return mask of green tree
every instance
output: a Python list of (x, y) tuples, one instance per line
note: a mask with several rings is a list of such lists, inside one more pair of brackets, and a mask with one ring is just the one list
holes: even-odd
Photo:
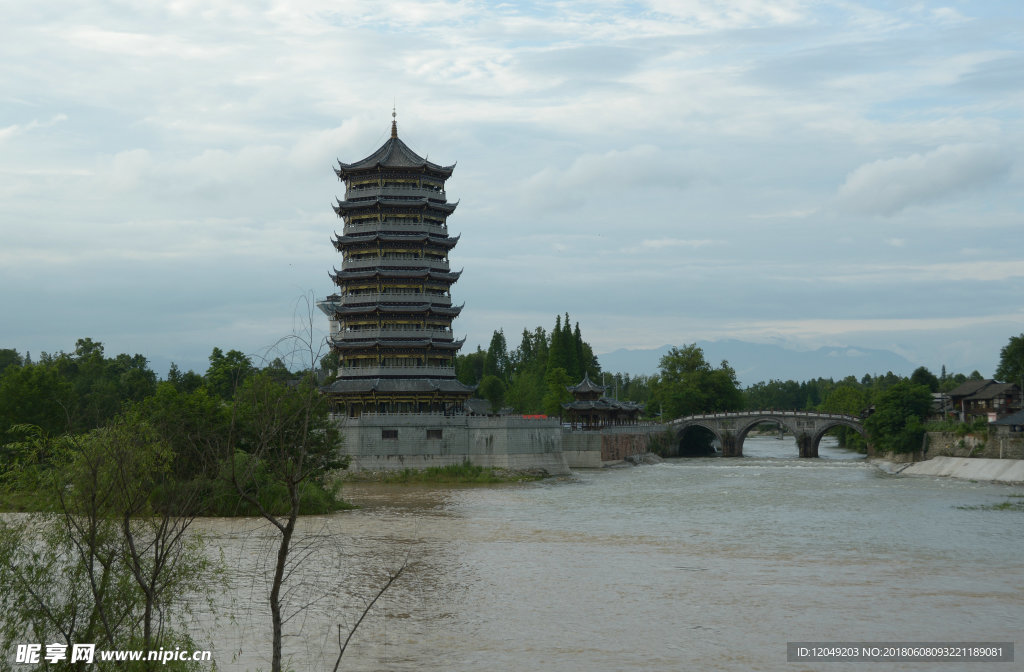
[(660, 374), (653, 390), (652, 401), (658, 404), (665, 420), (703, 412), (717, 412), (742, 408), (743, 396), (735, 376), (735, 371), (724, 360), (719, 369), (714, 369), (705, 361), (702, 349), (694, 343), (682, 348), (674, 347), (660, 359)]
[[(12, 427), (21, 424), (37, 425), (48, 435), (59, 435), (71, 429), (76, 400), (75, 391), (71, 382), (51, 363), (40, 363), (8, 368), (0, 377), (0, 432), (8, 436)], [(0, 446), (4, 442), (0, 436)]]
[[(833, 388), (820, 406), (820, 410), (824, 412), (860, 416), (869, 405), (867, 393), (858, 383), (844, 382)], [(866, 452), (866, 446), (859, 433), (847, 427), (838, 427), (831, 432), (838, 437), (840, 446)]]
[(512, 381), (506, 390), (505, 402), (519, 413), (532, 414), (543, 412), (543, 399), (546, 393), (544, 381), (544, 374), (538, 369), (529, 369), (513, 375)]
[(532, 333), (524, 328), (520, 346), (510, 354), (510, 361), (514, 374), (528, 370), (540, 375), (541, 379), (546, 371), (550, 348), (549, 343), (549, 337), (543, 327), (537, 326)]
[(182, 373), (175, 363), (172, 361), (167, 378), (167, 382), (171, 384), (180, 391), (185, 392), (191, 392), (204, 386), (205, 382), (203, 377), (191, 370), (187, 372)]
[(1001, 381), (1015, 383), (1024, 390), (1024, 333), (1018, 336), (1011, 337), (1006, 345), (1000, 350), (1000, 360), (994, 376)]
[(322, 373), (323, 379), (322, 384), (329, 385), (337, 379), (338, 369), (340, 366), (340, 355), (338, 351), (331, 350), (321, 358), (319, 362), (320, 369)]
[[(203, 553), (201, 538), (185, 534), (193, 518), (177, 507), (183, 500), (169, 484), (171, 453), (150, 428), (129, 416), (86, 435), (49, 440), (38, 428), (29, 431), (21, 450), (45, 454), (53, 466), (39, 484), (49, 490), (57, 512), (36, 514), (28, 519), (0, 519), (0, 645), (8, 650), (19, 641), (56, 642), (66, 644), (92, 642), (108, 649), (196, 648), (186, 631), (188, 610), (185, 600), (209, 590), (212, 566)], [(175, 662), (169, 669), (199, 669), (198, 664)], [(145, 661), (138, 669), (165, 669), (155, 661)], [(96, 670), (113, 670), (117, 665), (97, 660)]]
[(491, 413), (497, 413), (500, 411), (505, 398), (506, 389), (504, 384), (498, 376), (494, 375), (486, 375), (480, 382), (478, 390), (482, 397), (489, 402)]
[(459, 381), (467, 385), (475, 385), (482, 379), (487, 353), (478, 346), (476, 352), (465, 355), (457, 355), (455, 359), (455, 366), (456, 376)]
[(940, 388), (942, 392), (949, 392), (968, 380), (965, 374), (960, 373), (956, 373), (947, 376), (941, 383)]
[(274, 379), (281, 382), (286, 381), (294, 377), (294, 375), (285, 364), (281, 357), (275, 357), (262, 371)]
[(214, 347), (209, 358), (210, 364), (205, 375), (206, 383), (211, 392), (225, 399), (231, 399), (235, 392), (254, 371), (251, 360), (243, 353), (237, 350), (229, 350), (226, 354), (219, 347)]
[(913, 452), (920, 449), (925, 430), (922, 421), (930, 412), (932, 404), (931, 392), (927, 387), (914, 384), (908, 381), (903, 381), (888, 388), (875, 399), (875, 412), (868, 417), (864, 424), (870, 441), (878, 451), (900, 453)]
[(493, 333), (484, 361), (482, 373), (484, 377), (489, 376), (496, 376), (504, 382), (509, 380), (510, 370), (509, 355), (507, 351), (507, 344), (502, 330), (499, 329)]
[(938, 392), (940, 384), (939, 378), (932, 373), (925, 367), (921, 366), (916, 369), (910, 376), (910, 382), (928, 387), (931, 392)]
[[(132, 406), (131, 410), (144, 420), (170, 448), (174, 456), (172, 466), (175, 477), (183, 481), (200, 482), (216, 478), (219, 468), (219, 457), (230, 438), (230, 410), (219, 397), (212, 396), (204, 386), (189, 391), (177, 386), (171, 380), (159, 384), (155, 394)], [(204, 507), (212, 506), (213, 502), (205, 501)], [(231, 513), (227, 510), (215, 513)]]
[(572, 401), (572, 396), (567, 387), (574, 384), (565, 369), (557, 367), (553, 369), (549, 369), (545, 377), (545, 384), (546, 392), (542, 401), (542, 406), (544, 413), (550, 416), (561, 416), (563, 410), (561, 404)]
[(0, 376), (8, 367), (15, 366), (20, 367), (25, 363), (16, 350), (12, 349), (0, 349)]

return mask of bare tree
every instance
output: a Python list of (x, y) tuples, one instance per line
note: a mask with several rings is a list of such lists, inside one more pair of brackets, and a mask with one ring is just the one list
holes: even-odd
[(332, 494), (326, 480), (331, 472), (346, 465), (340, 454), (340, 430), (330, 419), (328, 401), (316, 385), (315, 369), (324, 340), (316, 338), (313, 320), (313, 299), (306, 297), (306, 319), (294, 335), (279, 342), (277, 348), (285, 353), (284, 361), (294, 361), (300, 353), (308, 357), (308, 368), (294, 381), (282, 382), (269, 373), (255, 374), (237, 390), (232, 410), (231, 438), (225, 459), (230, 466), (228, 478), (243, 501), (273, 526), (279, 534), (268, 598), (272, 624), (271, 671), (281, 672), (283, 628), (286, 618), (283, 609), (283, 589), (294, 548), (296, 525), (307, 498), (312, 495)]
[(344, 654), (350, 641), (374, 605), (399, 577), (405, 570), (408, 566), (408, 560), (394, 572), (389, 575), (387, 580), (377, 593), (366, 605), (360, 616), (355, 623), (350, 629), (344, 640), (342, 640), (342, 626), (338, 624), (338, 638), (339, 652), (335, 664), (333, 668), (333, 672), (337, 672)]

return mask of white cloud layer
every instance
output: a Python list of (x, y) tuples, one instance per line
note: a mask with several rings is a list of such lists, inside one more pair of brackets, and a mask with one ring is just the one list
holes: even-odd
[(838, 199), (841, 207), (853, 213), (891, 215), (911, 206), (928, 204), (950, 198), (960, 193), (991, 184), (1008, 173), (1012, 164), (1011, 158), (1001, 149), (991, 146), (966, 144), (943, 146), (926, 153), (875, 161), (861, 166), (851, 172), (839, 190)]
[(465, 271), (453, 292), (467, 306), (454, 326), (471, 347), (487, 344), (494, 329), (517, 334), (568, 310), (599, 351), (686, 343), (705, 338), (777, 338), (808, 347), (827, 344), (896, 348), (935, 370), (957, 350), (963, 367), (992, 373), (1001, 343), (1024, 330), (1021, 314), (1024, 291), (1024, 173), (1017, 158), (1024, 150), (1024, 48), (1014, 30), (1024, 17), (1024, 6), (995, 2), (886, 5), (767, 0), (517, 3), (391, 0), (373, 3), (271, 2), (80, 3), (58, 0), (7, 6), (0, 33), (0, 312), (0, 346), (37, 352), (72, 348), (76, 337), (97, 337), (112, 351), (145, 352), (163, 374), (169, 361), (202, 370), (212, 346), (257, 352), (287, 331), (297, 296), (333, 292), (327, 272), (341, 262), (329, 239), (340, 226), (330, 206), (343, 192), (331, 169), (336, 160), (357, 161), (386, 140), (394, 104), (401, 138), (435, 162), (458, 163), (447, 194), (461, 202), (449, 225), (463, 236), (451, 259)]

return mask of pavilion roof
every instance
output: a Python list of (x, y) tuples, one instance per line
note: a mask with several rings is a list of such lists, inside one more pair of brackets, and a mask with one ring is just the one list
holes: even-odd
[(597, 385), (589, 379), (589, 374), (586, 372), (584, 378), (581, 382), (574, 386), (568, 386), (567, 390), (575, 394), (584, 393), (602, 393), (607, 389), (606, 386)]
[(562, 408), (567, 410), (584, 411), (613, 411), (640, 412), (643, 410), (642, 406), (634, 402), (623, 402), (605, 398), (601, 398), (594, 400), (579, 400), (562, 404)]

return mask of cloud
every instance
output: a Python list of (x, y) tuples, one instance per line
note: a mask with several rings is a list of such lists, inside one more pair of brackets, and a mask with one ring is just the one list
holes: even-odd
[(1009, 171), (1012, 161), (1002, 150), (992, 146), (972, 144), (944, 145), (928, 153), (881, 160), (862, 165), (849, 174), (839, 190), (837, 199), (840, 209), (850, 213), (876, 215), (891, 215), (912, 206), (932, 203), (946, 198), (950, 195), (975, 189), (994, 182)]
[(660, 239), (648, 239), (642, 240), (638, 246), (627, 248), (624, 251), (628, 253), (648, 253), (654, 250), (663, 250), (675, 248), (686, 248), (695, 249), (711, 245), (721, 244), (724, 241), (719, 241), (707, 239), (658, 238)]
[(569, 209), (583, 204), (598, 194), (607, 193), (609, 189), (638, 188), (657, 188), (682, 189), (691, 181), (691, 177), (675, 156), (668, 155), (657, 147), (649, 145), (638, 145), (625, 150), (614, 150), (600, 154), (589, 153), (578, 156), (567, 168), (546, 167), (526, 180), (525, 191), (534, 203), (543, 207)]
[(57, 114), (46, 121), (33, 120), (27, 124), (21, 125), (15, 124), (4, 128), (0, 128), (0, 143), (17, 135), (40, 128), (44, 129), (49, 128), (67, 120), (69, 118), (64, 114)]

